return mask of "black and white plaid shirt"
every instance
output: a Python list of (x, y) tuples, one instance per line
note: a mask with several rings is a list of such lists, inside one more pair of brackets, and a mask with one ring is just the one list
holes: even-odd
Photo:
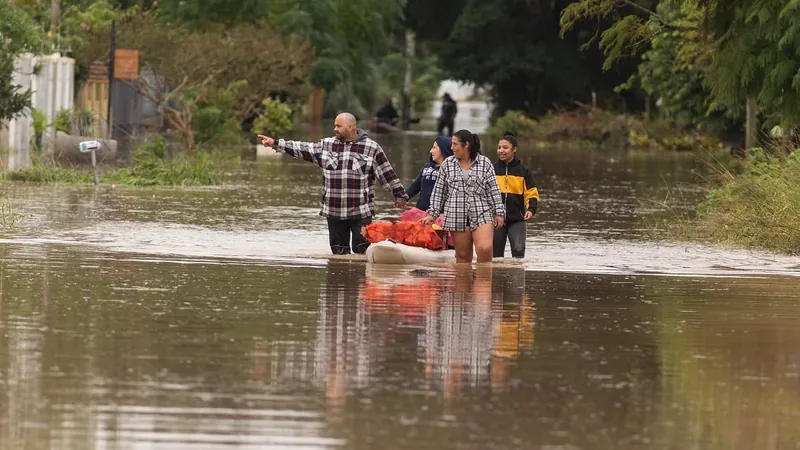
[(360, 219), (374, 216), (375, 210), (373, 185), (376, 179), (384, 186), (391, 189), (397, 199), (408, 200), (404, 189), (383, 150), (378, 143), (368, 137), (364, 132), (359, 130), (359, 136), (352, 142), (344, 142), (335, 137), (326, 138), (316, 143), (295, 141), (277, 140), (273, 147), (293, 157), (314, 163), (322, 168), (324, 181), (322, 202), (320, 216), (341, 219)]
[(482, 155), (478, 155), (471, 163), (469, 172), (465, 173), (456, 158), (451, 156), (445, 159), (441, 165), (433, 191), (428, 216), (437, 217), (443, 212), (445, 217), (442, 229), (449, 231), (461, 231), (470, 228), (475, 228), (480, 225), (492, 222), (495, 216), (505, 216), (505, 208), (497, 182), (493, 165), (489, 159)]

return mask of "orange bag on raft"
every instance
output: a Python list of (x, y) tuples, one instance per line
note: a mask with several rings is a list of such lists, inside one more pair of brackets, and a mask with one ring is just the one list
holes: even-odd
[(397, 243), (434, 250), (443, 250), (445, 245), (440, 234), (442, 229), (436, 225), (427, 225), (417, 222), (398, 222), (394, 223), (384, 222), (376, 222), (365, 226), (363, 234), (366, 239), (371, 243), (375, 243), (390, 239)]

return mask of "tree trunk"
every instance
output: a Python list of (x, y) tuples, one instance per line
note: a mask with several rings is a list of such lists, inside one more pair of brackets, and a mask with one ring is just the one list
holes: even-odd
[(412, 111), (411, 97), (412, 93), (413, 73), (413, 64), (415, 57), (415, 32), (410, 29), (406, 29), (405, 37), (406, 67), (403, 89), (402, 116), (402, 129), (407, 131), (410, 127), (410, 122)]
[(51, 20), (50, 29), (54, 37), (57, 37), (60, 18), (60, 0), (51, 0)]
[(319, 122), (321, 120), (323, 111), (324, 103), (324, 93), (323, 89), (318, 87), (314, 86), (310, 94), (309, 103), (310, 101), (309, 110), (309, 120), (313, 123)]
[(184, 143), (184, 155), (192, 155), (196, 145), (194, 139), (190, 116), (186, 117), (179, 111), (171, 107), (167, 107), (165, 117), (170, 128), (175, 130), (182, 136)]
[(746, 105), (746, 121), (745, 149), (748, 150), (756, 145), (757, 129), (757, 106), (755, 97), (751, 96), (747, 98)]

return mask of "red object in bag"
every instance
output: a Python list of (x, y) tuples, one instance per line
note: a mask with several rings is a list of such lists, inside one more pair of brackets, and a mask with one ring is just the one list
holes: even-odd
[[(426, 216), (427, 216), (427, 212), (414, 207), (407, 210), (403, 212), (400, 216), (400, 221), (413, 221), (415, 222)], [(450, 232), (444, 232), (446, 242), (448, 246), (452, 248), (454, 246), (453, 243), (452, 236)], [(442, 228), (443, 224), (444, 217), (445, 216), (441, 215), (435, 219), (434, 224)]]
[(378, 222), (366, 225), (363, 234), (366, 239), (371, 243), (375, 243), (390, 239), (395, 242), (411, 246), (425, 248), (432, 250), (441, 250), (446, 247), (439, 233), (431, 225), (427, 225), (414, 221), (402, 221), (397, 223)]

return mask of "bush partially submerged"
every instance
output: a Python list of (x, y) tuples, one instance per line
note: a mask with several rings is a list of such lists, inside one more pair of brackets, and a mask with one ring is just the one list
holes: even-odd
[(541, 142), (554, 143), (565, 142), (571, 145), (609, 145), (645, 149), (670, 150), (689, 150), (719, 148), (719, 141), (687, 130), (665, 121), (647, 121), (633, 115), (619, 114), (606, 110), (588, 107), (583, 107), (571, 111), (551, 112), (535, 120), (528, 117), (520, 111), (509, 111), (495, 121), (487, 133), (491, 139), (498, 139), (506, 129), (513, 132), (523, 140), (528, 139)]
[(172, 186), (176, 185), (189, 186), (214, 185), (219, 184), (220, 171), (210, 163), (209, 153), (201, 152), (191, 156), (179, 155), (172, 158), (167, 151), (166, 140), (161, 136), (152, 141), (139, 146), (133, 153), (133, 162), (131, 166), (118, 169), (106, 177), (105, 181), (119, 184)]
[(35, 183), (90, 183), (92, 180), (92, 174), (84, 171), (77, 170), (74, 168), (61, 166), (51, 159), (39, 158), (35, 158), (31, 165), (11, 171), (0, 173), (0, 180), (32, 182)]
[(729, 172), (723, 172), (715, 179), (722, 180), (722, 185), (711, 191), (698, 209), (697, 220), (686, 223), (682, 230), (688, 236), (720, 243), (792, 253), (800, 253), (800, 157), (797, 151), (784, 159), (772, 156), (760, 149), (756, 149), (751, 152), (742, 174), (737, 176)]

